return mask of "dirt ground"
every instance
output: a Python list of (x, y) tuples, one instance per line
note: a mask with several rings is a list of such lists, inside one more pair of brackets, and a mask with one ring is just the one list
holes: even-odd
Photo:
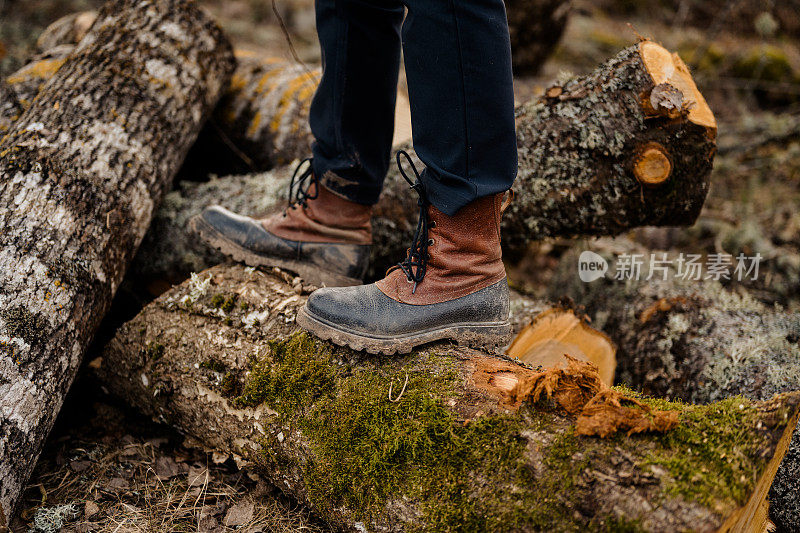
[[(770, 25), (770, 18), (756, 17), (753, 31), (714, 19), (692, 26), (680, 8), (687, 2), (653, 1), (660, 9), (634, 11), (630, 2), (608, 0), (603, 2), (576, 2), (563, 40), (540, 74), (516, 79), (516, 97), (519, 102), (541, 93), (550, 81), (566, 72), (582, 73), (636, 40), (638, 34), (655, 39), (685, 58), (719, 122), (719, 145), (710, 194), (700, 219), (692, 228), (644, 228), (627, 235), (651, 247), (694, 253), (761, 254), (764, 259), (759, 279), (735, 287), (787, 309), (800, 310), (800, 36)], [(265, 484), (256, 473), (226, 457), (208, 453), (166, 427), (144, 420), (105, 394), (91, 376), (90, 361), (98, 354), (94, 347), (40, 459), (13, 526), (14, 532), (33, 531), (131, 532), (136, 531), (326, 531), (325, 527)], [(304, 62), (318, 61), (312, 0), (277, 0), (275, 5), (291, 35), (291, 47), (268, 0), (205, 0), (201, 2), (217, 16), (237, 46), (292, 57), (292, 49)], [(0, 75), (5, 76), (20, 67), (33, 52), (36, 37), (52, 20), (75, 11), (97, 8), (99, 0), (0, 0)], [(571, 247), (588, 245), (582, 240), (556, 240), (534, 244), (521, 263), (507, 266), (514, 285), (534, 295), (542, 295), (558, 258)], [(124, 310), (106, 324), (97, 345), (112, 333), (114, 325), (127, 316)]]

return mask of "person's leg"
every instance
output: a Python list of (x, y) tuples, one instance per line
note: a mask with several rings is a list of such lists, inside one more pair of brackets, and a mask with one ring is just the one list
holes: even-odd
[(424, 343), (445, 338), (477, 345), (503, 345), (510, 334), (508, 290), (500, 245), (500, 224), (504, 191), (511, 186), (516, 175), (517, 159), (509, 37), (503, 0), (405, 0), (410, 10), (403, 27), (403, 43), (411, 103), (415, 150), (426, 166), (415, 188), (420, 196), (420, 224), (406, 259), (376, 283), (367, 286), (320, 290), (312, 294), (298, 316), (298, 323), (319, 336), (353, 348), (385, 353), (404, 352)]
[(210, 207), (191, 221), (192, 227), (201, 238), (227, 255), (253, 266), (278, 266), (295, 272), (311, 283), (321, 286), (360, 284), (367, 269), (371, 239), (371, 205), (377, 202), (389, 163), (392, 139), (400, 53), (400, 27), (403, 17), (403, 7), (399, 0), (316, 0), (317, 25), (323, 61), (323, 75), (310, 109), (310, 123), (315, 139), (311, 164), (298, 166), (288, 209), (267, 219), (257, 220), (237, 215), (217, 206)]
[(370, 205), (377, 203), (389, 164), (392, 142), (400, 56), (400, 28), (403, 18), (403, 6), (399, 0), (316, 0), (317, 29), (322, 52), (323, 74), (319, 87), (312, 102), (309, 119), (315, 142), (313, 146), (313, 169), (321, 183), (333, 191), (359, 204)]
[(426, 166), (422, 178), (430, 201), (436, 208), (450, 215), (477, 198), (502, 192), (510, 188), (516, 176), (517, 164), (513, 85), (510, 42), (503, 0), (405, 0), (409, 9), (403, 28), (403, 45), (411, 108), (415, 151)]

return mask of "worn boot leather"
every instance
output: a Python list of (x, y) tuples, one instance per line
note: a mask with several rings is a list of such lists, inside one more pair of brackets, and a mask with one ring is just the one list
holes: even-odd
[[(368, 266), (371, 240), (371, 207), (357, 204), (341, 197), (319, 184), (308, 168), (302, 175), (293, 199), (286, 209), (262, 221), (233, 213), (219, 206), (211, 206), (190, 221), (190, 228), (209, 244), (236, 260), (252, 266), (276, 266), (296, 273), (313, 285), (331, 287), (361, 284)], [(291, 191), (295, 191), (296, 173), (292, 181)]]
[[(298, 316), (298, 324), (324, 339), (359, 350), (387, 354), (408, 352), (418, 345), (437, 340), (450, 339), (462, 344), (483, 347), (502, 346), (508, 342), (510, 333), (508, 288), (504, 266), (501, 259), (500, 234), (503, 194), (477, 199), (450, 217), (421, 199), (420, 222), (415, 239), (405, 261), (390, 269), (385, 278), (373, 284), (356, 287), (321, 289), (312, 294)], [(413, 186), (418, 193), (425, 194), (418, 180)]]

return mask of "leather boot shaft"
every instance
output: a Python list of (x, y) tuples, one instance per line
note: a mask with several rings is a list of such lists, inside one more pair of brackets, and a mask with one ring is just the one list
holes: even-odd
[(375, 283), (384, 294), (397, 301), (410, 304), (425, 305), (444, 302), (474, 293), (504, 279), (506, 274), (503, 262), (500, 241), (500, 226), (504, 193), (477, 199), (461, 209), (453, 216), (448, 216), (431, 205), (428, 209), (429, 226), (427, 251), (428, 255), (427, 267), (424, 278), (415, 288), (401, 269), (392, 270), (383, 280)]
[(315, 183), (309, 186), (317, 191), (310, 191), (310, 196), (305, 205), (296, 204), (288, 208), (285, 212), (277, 214), (263, 221), (263, 227), (271, 233), (284, 239), (301, 242), (368, 245), (372, 243), (371, 221), (372, 207), (350, 201), (338, 195), (321, 185)]

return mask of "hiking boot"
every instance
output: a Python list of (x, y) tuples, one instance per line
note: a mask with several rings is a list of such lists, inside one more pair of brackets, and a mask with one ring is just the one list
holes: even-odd
[[(428, 203), (418, 172), (414, 169), (418, 180), (413, 184), (400, 166), (401, 173), (420, 196), (420, 218), (413, 242), (405, 260), (389, 270), (385, 278), (375, 283), (356, 287), (328, 288), (314, 291), (297, 316), (298, 324), (321, 338), (359, 350), (382, 354), (405, 353), (422, 344), (443, 339), (482, 348), (504, 346), (510, 341), (509, 298), (505, 269), (501, 259), (500, 234), (503, 194), (477, 199), (449, 217)], [(399, 166), (401, 154), (408, 158), (406, 152), (399, 152), (397, 158)]]
[[(282, 212), (261, 220), (235, 214), (219, 206), (211, 206), (190, 220), (190, 228), (210, 245), (236, 260), (251, 266), (274, 266), (294, 272), (310, 283), (319, 286), (339, 286), (360, 285), (367, 270), (371, 240), (371, 208), (342, 198), (317, 182), (309, 160), (303, 160), (295, 171), (291, 181), (289, 205)], [(300, 174), (301, 168), (307, 164), (305, 170)]]

